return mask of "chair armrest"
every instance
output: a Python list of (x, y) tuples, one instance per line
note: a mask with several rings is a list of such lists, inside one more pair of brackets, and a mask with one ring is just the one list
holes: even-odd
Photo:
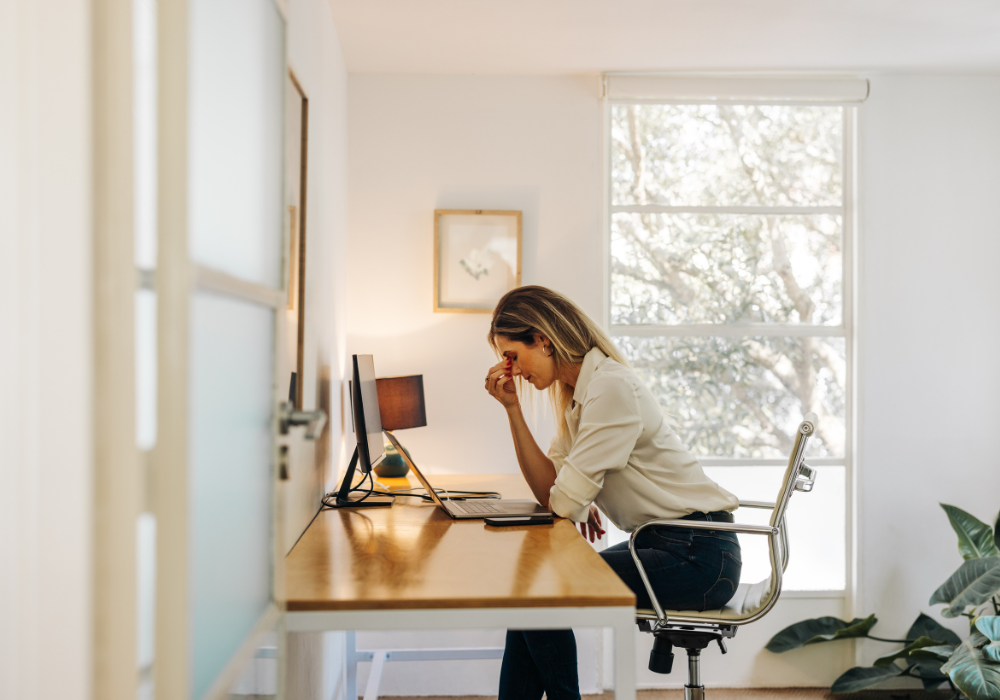
[[(633, 530), (628, 541), (630, 552), (644, 586), (649, 596), (659, 623), (663, 623), (666, 618), (662, 607), (657, 598), (636, 550), (636, 537), (645, 528), (651, 525), (664, 525), (692, 529), (700, 529), (764, 535), (774, 537), (780, 534), (784, 536), (784, 529), (780, 530), (769, 525), (759, 525), (706, 521), (697, 521), (677, 519), (658, 519), (645, 522)], [(783, 567), (775, 571), (773, 558), (772, 561), (772, 572), (777, 578), (780, 587), (780, 578)]]
[[(674, 519), (672, 520), (664, 519), (649, 521), (633, 530), (629, 539), (630, 551), (633, 551), (633, 557), (638, 561), (634, 553), (634, 540), (639, 531), (649, 525), (657, 524), (675, 526), (696, 529), (719, 530), (747, 534), (780, 535), (780, 557), (782, 573), (787, 569), (789, 545), (784, 515), (780, 522), (780, 528), (775, 528), (768, 525), (756, 525), (733, 523), (721, 523), (709, 521), (694, 521)], [(637, 564), (641, 571), (641, 565)]]
[(776, 506), (775, 502), (753, 501), (745, 501), (741, 500), (739, 503), (739, 508), (753, 508), (773, 510)]
[(760, 525), (705, 521), (697, 521), (677, 519), (657, 519), (646, 522), (634, 529), (630, 536), (631, 542), (641, 530), (651, 525), (663, 525), (693, 529), (717, 530), (750, 534), (775, 535), (779, 534), (779, 530), (768, 525)]
[(817, 475), (816, 470), (803, 463), (800, 468), (799, 474), (794, 485), (794, 490), (802, 492), (811, 492), (814, 486)]

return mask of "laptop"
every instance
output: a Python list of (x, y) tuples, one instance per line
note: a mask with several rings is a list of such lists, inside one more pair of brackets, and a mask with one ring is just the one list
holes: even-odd
[(552, 512), (530, 500), (496, 499), (477, 499), (466, 501), (451, 500), (445, 491), (445, 500), (441, 499), (430, 483), (407, 454), (391, 432), (384, 431), (390, 441), (408, 465), (437, 506), (454, 519), (482, 519), (488, 517), (521, 516), (553, 516)]

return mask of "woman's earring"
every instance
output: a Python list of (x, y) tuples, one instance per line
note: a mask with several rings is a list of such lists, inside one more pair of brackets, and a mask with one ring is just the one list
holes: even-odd
[(543, 346), (543, 353), (547, 356), (552, 356), (553, 352), (553, 349), (549, 346)]

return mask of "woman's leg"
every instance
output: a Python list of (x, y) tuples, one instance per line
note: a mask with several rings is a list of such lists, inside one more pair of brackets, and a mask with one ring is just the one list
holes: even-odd
[[(662, 579), (669, 578), (682, 586), (687, 567), (686, 552), (655, 552), (647, 548), (638, 548), (637, 550), (644, 569), (657, 594), (658, 599), (664, 607), (671, 607), (659, 593), (658, 582)], [(604, 559), (636, 596), (636, 607), (642, 609), (650, 609), (653, 605), (626, 543), (622, 543), (608, 548), (600, 553)]]
[(544, 691), (548, 700), (580, 700), (577, 666), (576, 642), (572, 630), (508, 630), (501, 671), (499, 700), (540, 700)]
[(524, 638), (524, 632), (519, 630), (507, 630), (506, 641), (500, 676), (499, 700), (514, 700), (522, 698), (526, 700), (541, 700), (544, 690), (540, 675)]
[[(673, 528), (660, 530), (647, 530), (641, 534), (637, 543), (637, 552), (659, 602), (665, 609), (682, 610), (701, 610), (721, 608), (733, 595), (739, 582), (741, 565), (739, 545), (734, 534), (716, 532), (695, 532)], [(651, 608), (652, 604), (626, 543), (621, 543), (601, 552), (602, 556), (636, 595), (638, 608)]]

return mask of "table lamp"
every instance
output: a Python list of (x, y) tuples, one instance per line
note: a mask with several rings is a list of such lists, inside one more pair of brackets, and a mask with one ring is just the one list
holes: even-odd
[[(407, 376), (380, 378), (376, 380), (382, 429), (391, 431), (427, 426), (422, 375)], [(390, 446), (386, 447), (386, 456), (374, 470), (380, 478), (396, 478), (405, 477), (409, 468), (404, 459)]]

